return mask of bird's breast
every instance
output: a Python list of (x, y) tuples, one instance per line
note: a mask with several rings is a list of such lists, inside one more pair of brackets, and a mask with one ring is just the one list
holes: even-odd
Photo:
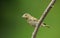
[(37, 22), (38, 21), (31, 20), (30, 19), (28, 23), (31, 25), (36, 26)]

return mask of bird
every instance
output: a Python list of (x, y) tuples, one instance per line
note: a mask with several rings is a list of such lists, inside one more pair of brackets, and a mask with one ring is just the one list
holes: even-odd
[[(29, 13), (25, 13), (22, 15), (22, 19), (23, 18), (27, 20), (27, 24), (28, 22), (31, 26), (36, 27), (38, 22), (39, 22), (39, 20), (30, 14)], [(44, 27), (48, 27), (49, 28), (48, 24), (47, 26), (43, 21), (42, 24), (39, 26)]]

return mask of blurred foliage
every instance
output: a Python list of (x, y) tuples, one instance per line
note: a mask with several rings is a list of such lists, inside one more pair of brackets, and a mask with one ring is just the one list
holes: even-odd
[[(0, 6), (1, 4), (0, 8), (1, 12), (0, 10), (0, 18), (1, 22), (0, 20), (1, 24), (0, 22), (1, 26), (0, 24), (1, 29), (1, 33), (0, 34), (1, 34), (1, 38), (31, 38), (32, 33), (34, 29), (34, 28), (27, 23), (25, 19), (21, 17), (24, 13), (29, 13), (33, 16), (39, 19), (41, 15), (51, 0), (0, 0)], [(60, 0), (56, 0), (56, 2), (53, 8), (52, 8), (47, 16), (44, 21), (46, 24), (50, 25), (50, 28), (47, 28), (41, 27), (38, 32), (37, 37), (38, 38), (60, 38), (60, 12), (59, 14), (60, 10)]]

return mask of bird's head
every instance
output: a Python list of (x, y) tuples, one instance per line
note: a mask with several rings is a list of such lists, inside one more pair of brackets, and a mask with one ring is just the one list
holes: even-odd
[(29, 13), (25, 13), (25, 15), (24, 13), (22, 17), (26, 19), (28, 19), (31, 15)]

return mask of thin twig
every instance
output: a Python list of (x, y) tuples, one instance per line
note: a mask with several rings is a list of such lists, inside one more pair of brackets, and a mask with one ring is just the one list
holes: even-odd
[(40, 26), (43, 21), (50, 10), (53, 6), (56, 0), (52, 0), (47, 7), (43, 13), (40, 19), (39, 20), (39, 21), (36, 27), (35, 28), (33, 34), (32, 32), (32, 37), (30, 38), (36, 38), (37, 33)]

